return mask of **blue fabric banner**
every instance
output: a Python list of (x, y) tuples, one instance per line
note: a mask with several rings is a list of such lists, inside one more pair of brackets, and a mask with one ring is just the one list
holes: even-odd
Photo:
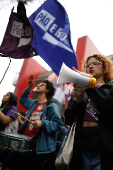
[(33, 45), (32, 43), (33, 48), (35, 48), (37, 52), (43, 59), (52, 69), (58, 76), (61, 68), (61, 66), (63, 62), (69, 67), (72, 69), (73, 65), (77, 70), (78, 65), (77, 62), (77, 58), (71, 42), (71, 36), (69, 19), (66, 11), (62, 5), (56, 0), (46, 0), (29, 18), (33, 27), (34, 31)]

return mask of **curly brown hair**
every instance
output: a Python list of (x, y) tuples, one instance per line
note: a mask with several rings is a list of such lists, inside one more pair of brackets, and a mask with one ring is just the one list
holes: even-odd
[(55, 89), (53, 83), (47, 80), (43, 80), (42, 82), (46, 83), (46, 89), (50, 89), (49, 90), (46, 94), (47, 99), (50, 99), (48, 100), (52, 99), (52, 98), (55, 93)]
[(101, 54), (96, 54), (92, 55), (88, 57), (82, 61), (82, 68), (85, 72), (86, 70), (84, 66), (84, 64), (86, 64), (91, 57), (92, 59), (92, 57), (101, 62), (103, 66), (104, 72), (104, 81), (113, 81), (113, 70), (112, 59), (111, 61), (110, 57), (107, 57)]

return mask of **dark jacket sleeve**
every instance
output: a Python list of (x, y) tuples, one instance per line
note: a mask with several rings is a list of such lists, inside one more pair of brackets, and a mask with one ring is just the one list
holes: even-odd
[(83, 100), (81, 103), (78, 103), (76, 102), (71, 98), (69, 102), (68, 103), (68, 107), (65, 111), (64, 113), (65, 117), (65, 120), (66, 124), (71, 126), (76, 119), (77, 119), (77, 115), (79, 114), (83, 114), (85, 109), (86, 105)]

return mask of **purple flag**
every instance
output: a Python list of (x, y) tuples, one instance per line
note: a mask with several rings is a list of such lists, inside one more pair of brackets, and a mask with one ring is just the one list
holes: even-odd
[[(17, 9), (17, 13), (14, 13), (12, 9), (12, 11), (10, 16), (8, 25), (6, 30), (5, 35), (3, 39), (3, 41), (0, 48), (0, 53), (1, 53), (9, 57), (17, 59), (26, 58), (32, 57), (38, 55), (38, 54), (34, 48), (32, 46), (33, 35), (34, 35), (33, 29), (31, 24), (29, 20), (26, 15), (26, 10), (24, 5), (21, 1), (20, 3), (19, 1)], [(2, 54), (1, 56), (3, 56)]]

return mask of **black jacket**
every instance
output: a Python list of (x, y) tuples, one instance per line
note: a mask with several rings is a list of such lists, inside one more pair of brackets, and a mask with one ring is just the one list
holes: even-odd
[(111, 82), (107, 82), (99, 88), (87, 89), (82, 102), (80, 103), (75, 102), (73, 99), (70, 99), (69, 104), (68, 102), (68, 107), (65, 111), (65, 118), (66, 124), (70, 125), (70, 127), (76, 118), (76, 126), (75, 137), (73, 153), (72, 159), (70, 165), (70, 169), (74, 170), (75, 169), (80, 170), (81, 166), (81, 150), (80, 143), (82, 135), (83, 123), (85, 110), (87, 103), (88, 98), (92, 99), (91, 100), (95, 105), (99, 111), (98, 120), (98, 129), (99, 141), (99, 145), (101, 152), (101, 170), (108, 170), (113, 169), (113, 83)]

